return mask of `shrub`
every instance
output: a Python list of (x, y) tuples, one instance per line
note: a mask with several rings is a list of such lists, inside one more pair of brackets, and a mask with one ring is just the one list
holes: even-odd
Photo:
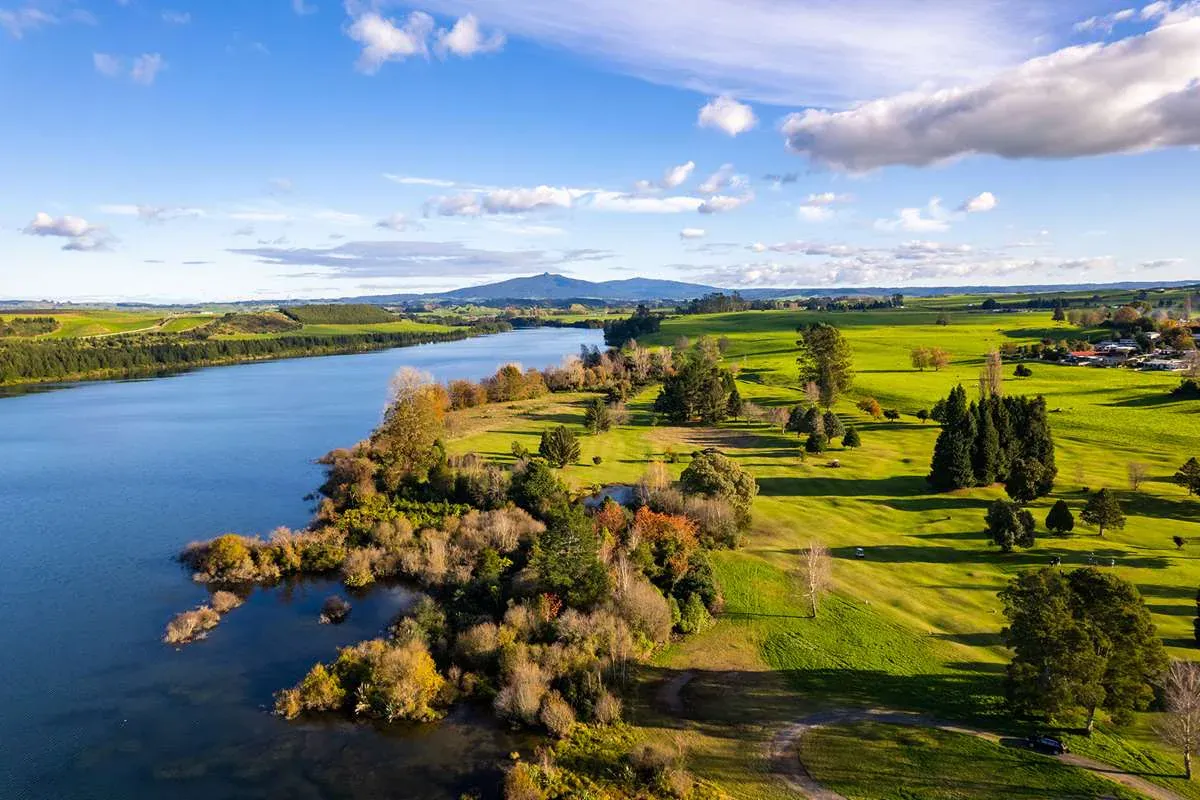
[(575, 714), (573, 709), (562, 697), (558, 692), (550, 691), (543, 698), (539, 717), (542, 723), (552, 735), (561, 738), (568, 734), (575, 723)]
[(504, 784), (504, 800), (546, 800), (547, 795), (539, 786), (537, 778), (537, 771), (533, 766), (523, 763), (517, 763), (506, 774)]
[(598, 455), (592, 457), (592, 464), (599, 466), (603, 463), (603, 457)]
[(728, 457), (718, 452), (703, 452), (693, 459), (681, 475), (680, 482), (685, 492), (723, 498), (733, 506), (741, 516), (748, 517), (750, 506), (754, 497), (758, 492), (758, 487), (754, 478)]
[(691, 593), (681, 612), (680, 631), (685, 634), (697, 633), (708, 627), (712, 620), (711, 616), (698, 593)]
[(224, 614), (239, 606), (244, 602), (243, 598), (232, 592), (223, 590), (215, 591), (210, 599), (210, 604), (213, 610), (220, 614)]
[(470, 666), (482, 669), (489, 667), (496, 657), (500, 647), (500, 628), (493, 622), (484, 622), (473, 626), (460, 633), (455, 643), (456, 660)]
[(394, 644), (377, 639), (342, 649), (331, 671), (347, 694), (355, 699), (353, 713), (392, 722), (399, 720), (430, 721), (440, 718), (441, 713), (437, 706), (443, 696), (445, 681), (440, 675), (425, 643), (417, 639)]
[(660, 591), (648, 581), (640, 576), (629, 578), (624, 588), (619, 588), (614, 599), (615, 610), (632, 628), (656, 644), (662, 644), (669, 640), (673, 624), (672, 614), (666, 599)]
[(213, 629), (219, 624), (220, 616), (217, 612), (208, 606), (203, 605), (198, 608), (180, 613), (167, 624), (164, 642), (171, 644), (183, 644), (204, 638), (209, 630)]
[(1016, 377), (1030, 377), (1034, 374), (1031, 368), (1024, 364), (1018, 364), (1013, 372)]
[(375, 559), (383, 555), (382, 549), (366, 548), (351, 550), (341, 566), (344, 584), (350, 588), (361, 588), (369, 585), (375, 581), (375, 575), (373, 567)]
[(351, 604), (340, 596), (333, 595), (326, 598), (323, 603), (319, 621), (323, 624), (340, 624), (347, 617), (351, 610)]
[(698, 496), (686, 497), (683, 513), (696, 523), (702, 546), (709, 548), (723, 547), (730, 548), (737, 547), (739, 542), (739, 531), (737, 514), (730, 504), (721, 498)]
[(511, 669), (503, 686), (494, 701), (494, 707), (499, 715), (513, 722), (532, 726), (536, 722), (541, 709), (542, 700), (549, 688), (549, 676), (540, 666), (522, 657)]
[(602, 691), (594, 706), (593, 713), (594, 722), (601, 725), (614, 725), (620, 722), (622, 711), (622, 704), (619, 698), (609, 691)]

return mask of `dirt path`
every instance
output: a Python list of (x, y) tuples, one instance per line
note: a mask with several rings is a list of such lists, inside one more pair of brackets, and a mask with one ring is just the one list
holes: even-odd
[(690, 671), (684, 671), (660, 685), (656, 693), (656, 701), (659, 706), (663, 707), (676, 716), (682, 716), (684, 710), (681, 695), (682, 690), (694, 677), (694, 673)]
[[(768, 745), (768, 756), (772, 770), (792, 789), (810, 800), (846, 800), (843, 796), (827, 789), (813, 779), (802, 763), (796, 751), (800, 738), (813, 729), (829, 725), (871, 722), (931, 728), (978, 737), (998, 744), (1001, 738), (995, 733), (945, 722), (924, 715), (881, 709), (837, 709), (813, 714), (788, 726), (777, 734)], [(1074, 754), (1067, 754), (1057, 757), (1059, 761), (1090, 771), (1096, 775), (1121, 784), (1154, 800), (1183, 800), (1182, 796), (1133, 774), (1122, 772), (1110, 765)]]

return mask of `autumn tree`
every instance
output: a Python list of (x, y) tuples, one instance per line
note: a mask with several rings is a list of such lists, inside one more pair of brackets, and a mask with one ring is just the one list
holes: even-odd
[(1127, 471), (1128, 479), (1131, 490), (1138, 491), (1142, 483), (1146, 480), (1148, 473), (1146, 465), (1139, 462), (1130, 462), (1127, 466)]
[(1200, 751), (1200, 663), (1182, 660), (1172, 660), (1162, 680), (1161, 686), (1165, 713), (1156, 726), (1156, 730), (1165, 742), (1176, 747), (1183, 757), (1185, 769), (1185, 776), (1189, 781), (1192, 776), (1192, 755)]
[(913, 368), (923, 371), (932, 365), (930, 349), (925, 347), (913, 348), (910, 352), (910, 358)]
[(1106, 489), (1101, 489), (1090, 497), (1080, 515), (1081, 520), (1090, 525), (1098, 527), (1099, 536), (1103, 537), (1106, 528), (1115, 529), (1122, 529), (1125, 525), (1125, 516), (1116, 497)]
[(877, 400), (872, 397), (867, 397), (860, 400), (856, 405), (859, 410), (867, 414), (878, 421), (883, 415), (883, 409)]
[(853, 383), (854, 377), (851, 348), (836, 327), (823, 323), (815, 323), (797, 330), (802, 335), (797, 343), (800, 351), (797, 361), (800, 373), (800, 380), (804, 382), (811, 381), (817, 385), (821, 404), (827, 408), (832, 407), (840, 395), (847, 391)]
[(444, 420), (449, 401), (446, 391), (426, 373), (405, 366), (397, 372), (389, 385), (389, 401), (381, 424), (371, 436), (371, 448), (383, 466), (388, 485), (397, 485), (401, 479), (409, 476), (422, 481), (431, 468), (444, 457), (439, 442), (445, 436)]
[(816, 619), (820, 598), (832, 588), (832, 559), (828, 548), (814, 539), (802, 554), (801, 574), (805, 595), (809, 601), (812, 617)]
[(949, 365), (951, 357), (949, 352), (942, 348), (938, 347), (930, 348), (929, 354), (930, 356), (930, 365), (936, 371), (940, 371)]

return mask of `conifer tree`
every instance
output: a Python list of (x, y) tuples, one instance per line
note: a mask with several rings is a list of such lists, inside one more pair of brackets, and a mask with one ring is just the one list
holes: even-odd
[(976, 425), (976, 434), (972, 449), (972, 464), (976, 483), (981, 486), (988, 486), (996, 482), (1000, 475), (998, 465), (1001, 450), (999, 438), (990, 410), (992, 398), (985, 398), (977, 405), (972, 403), (970, 410)]
[(1125, 517), (1116, 497), (1106, 489), (1101, 489), (1090, 497), (1080, 516), (1085, 523), (1097, 526), (1099, 530), (1099, 535), (1103, 536), (1106, 528), (1122, 529), (1125, 524)]
[(861, 446), (861, 439), (857, 429), (853, 426), (848, 426), (842, 438), (842, 445), (846, 448), (856, 448)]
[(1048, 513), (1045, 522), (1046, 528), (1057, 533), (1062, 534), (1070, 533), (1073, 530), (1075, 522), (1073, 515), (1065, 501), (1060, 499), (1054, 505)]
[(823, 427), (823, 431), (828, 439), (840, 438), (844, 435), (845, 429), (839, 416), (831, 411), (827, 411), (822, 415)]
[(975, 478), (971, 457), (975, 436), (975, 422), (968, 409), (965, 390), (960, 384), (948, 396), (943, 415), (942, 430), (935, 444), (928, 481), (935, 489), (946, 490), (968, 487), (974, 484)]

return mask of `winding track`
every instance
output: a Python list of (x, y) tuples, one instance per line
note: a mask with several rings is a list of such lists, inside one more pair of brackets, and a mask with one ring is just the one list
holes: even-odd
[[(810, 731), (823, 726), (869, 721), (888, 724), (930, 728), (977, 737), (999, 745), (1001, 737), (993, 732), (940, 720), (926, 715), (879, 708), (834, 709), (813, 713), (794, 722), (779, 731), (768, 744), (767, 755), (772, 770), (790, 789), (811, 800), (847, 800), (843, 796), (824, 787), (811, 776), (800, 760), (797, 749), (800, 739)], [(1057, 757), (1058, 761), (1087, 770), (1098, 776), (1117, 783), (1155, 800), (1185, 800), (1180, 795), (1133, 774), (1121, 771), (1111, 765), (1079, 755), (1069, 753)], [(656, 693), (656, 702), (677, 716), (681, 716), (685, 708), (680, 694), (695, 674), (686, 670), (661, 685)]]

